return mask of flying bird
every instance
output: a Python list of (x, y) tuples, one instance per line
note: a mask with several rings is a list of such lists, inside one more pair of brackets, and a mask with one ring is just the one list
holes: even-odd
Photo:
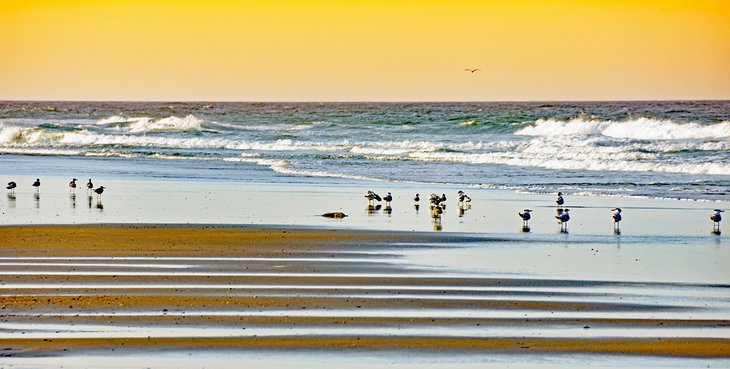
[(472, 73), (472, 74), (478, 71), (481, 71), (481, 69), (477, 68), (465, 68), (465, 71)]

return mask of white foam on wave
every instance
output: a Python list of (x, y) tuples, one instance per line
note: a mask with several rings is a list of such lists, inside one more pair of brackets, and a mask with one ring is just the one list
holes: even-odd
[[(440, 153), (413, 153), (408, 156), (413, 160), (429, 162), (447, 162), (477, 164), (487, 164), (532, 167), (563, 170), (616, 171), (647, 172), (660, 172), (690, 174), (721, 175), (730, 175), (730, 164), (722, 162), (671, 163), (658, 160), (642, 160), (642, 153), (624, 153), (621, 157), (613, 156), (604, 157), (599, 152), (591, 155), (585, 155), (578, 153), (571, 155), (537, 155), (529, 153), (512, 152), (504, 153), (484, 153), (478, 154), (438, 152)], [(650, 155), (646, 159), (651, 159)]]
[(181, 117), (171, 116), (166, 118), (157, 119), (149, 117), (131, 117), (113, 116), (101, 119), (97, 123), (97, 125), (111, 125), (123, 123), (127, 123), (129, 125), (116, 127), (115, 130), (124, 131), (132, 133), (137, 133), (167, 131), (200, 131), (204, 121), (192, 115)]
[(565, 121), (553, 119), (539, 119), (533, 124), (516, 131), (516, 135), (557, 137), (558, 136), (577, 136), (600, 135), (615, 138), (639, 140), (676, 140), (707, 139), (711, 140), (724, 139), (730, 139), (730, 121), (724, 121), (715, 124), (679, 123), (669, 120), (663, 120), (648, 118), (631, 119), (626, 121), (594, 120), (580, 117)]

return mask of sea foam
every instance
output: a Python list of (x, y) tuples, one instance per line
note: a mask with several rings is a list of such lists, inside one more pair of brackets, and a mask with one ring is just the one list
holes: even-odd
[[(133, 133), (137, 133), (167, 131), (201, 131), (204, 121), (192, 115), (188, 115), (184, 117), (171, 116), (166, 118), (158, 119), (147, 117), (131, 117), (113, 116), (101, 119), (97, 121), (97, 125), (119, 125), (117, 130)], [(127, 125), (120, 125), (122, 123)]]
[(579, 117), (566, 121), (551, 119), (537, 119), (534, 124), (516, 131), (515, 135), (538, 136), (545, 136), (552, 137), (556, 136), (593, 135), (600, 135), (608, 137), (638, 140), (669, 140), (692, 139), (730, 139), (730, 121), (724, 121), (714, 124), (680, 123), (669, 120), (664, 120), (649, 118), (640, 118), (623, 121), (599, 120), (592, 120)]

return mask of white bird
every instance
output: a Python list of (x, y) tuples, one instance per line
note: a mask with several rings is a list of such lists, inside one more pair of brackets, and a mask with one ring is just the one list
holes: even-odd
[(389, 207), (391, 202), (393, 198), (390, 192), (388, 192), (386, 196), (383, 197), (383, 199), (385, 202), (386, 207)]
[(531, 218), (530, 212), (533, 211), (530, 209), (524, 209), (522, 214), (518, 212), (518, 214), (523, 221), (523, 227), (528, 227), (528, 223)]
[(614, 223), (614, 232), (619, 234), (620, 230), (620, 226), (619, 224), (622, 219), (622, 215), (621, 214), (622, 210), (619, 208), (615, 208), (611, 210), (613, 212), (612, 217), (612, 219)]
[(722, 219), (721, 213), (725, 211), (718, 209), (714, 209), (714, 214), (710, 216), (710, 219), (714, 222), (713, 225), (713, 234), (720, 234), (720, 222)]
[(569, 209), (564, 209), (562, 213), (560, 215), (556, 215), (555, 217), (559, 222), (561, 226), (561, 232), (567, 232), (567, 223), (570, 219), (569, 213)]

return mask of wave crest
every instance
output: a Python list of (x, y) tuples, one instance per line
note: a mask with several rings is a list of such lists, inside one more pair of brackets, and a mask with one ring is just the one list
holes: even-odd
[(113, 116), (101, 119), (97, 121), (97, 125), (118, 125), (118, 129), (126, 131), (130, 133), (158, 132), (171, 131), (201, 131), (204, 121), (191, 114), (184, 117), (171, 116), (166, 118), (158, 119), (147, 117), (131, 117)]
[(695, 123), (679, 123), (669, 120), (646, 118), (631, 119), (626, 121), (615, 121), (593, 120), (580, 117), (565, 121), (553, 119), (539, 119), (533, 124), (516, 131), (515, 135), (552, 137), (559, 136), (577, 136), (600, 135), (613, 138), (640, 140), (669, 140), (692, 139), (725, 139), (730, 138), (730, 121), (723, 121), (719, 123), (707, 125)]

